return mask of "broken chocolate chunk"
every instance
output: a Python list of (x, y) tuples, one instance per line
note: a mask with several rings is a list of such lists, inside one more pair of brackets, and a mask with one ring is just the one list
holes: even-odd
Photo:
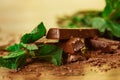
[(106, 38), (95, 38), (90, 40), (91, 44), (91, 45), (94, 49), (101, 50), (103, 52), (112, 52), (117, 50), (120, 46), (120, 42), (119, 41), (104, 39)]
[(80, 38), (70, 38), (67, 42), (63, 43), (62, 47), (65, 53), (75, 54), (74, 53), (78, 51), (79, 51), (84, 47), (84, 43), (82, 42)]
[(49, 30), (47, 34), (46, 38), (51, 39), (59, 39), (57, 40), (70, 39), (72, 37), (86, 38), (88, 38), (98, 36), (99, 32), (97, 29), (90, 28), (86, 28), (72, 29), (62, 29), (56, 28), (53, 28), (49, 29)]

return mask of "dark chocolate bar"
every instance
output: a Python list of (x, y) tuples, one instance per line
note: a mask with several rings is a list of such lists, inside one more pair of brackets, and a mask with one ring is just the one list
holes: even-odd
[(71, 29), (62, 29), (56, 28), (53, 28), (49, 29), (49, 30), (47, 34), (46, 38), (51, 39), (57, 39), (61, 40), (66, 39), (70, 39), (72, 37), (87, 38), (89, 38), (93, 37), (98, 36), (99, 32), (97, 29), (89, 28), (85, 28)]

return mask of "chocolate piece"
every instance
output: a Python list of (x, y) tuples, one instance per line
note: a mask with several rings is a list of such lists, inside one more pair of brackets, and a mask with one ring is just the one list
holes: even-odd
[(91, 45), (94, 49), (98, 49), (102, 51), (103, 52), (112, 52), (118, 49), (120, 45), (120, 42), (118, 41), (110, 40), (103, 38), (95, 38), (90, 40), (91, 44)]
[(84, 46), (83, 42), (79, 39), (81, 38), (71, 38), (65, 43), (63, 43), (62, 47), (64, 51), (64, 52), (68, 53), (73, 54), (83, 48)]
[(56, 28), (53, 28), (49, 29), (49, 30), (47, 34), (46, 38), (51, 39), (57, 39), (61, 40), (66, 39), (70, 39), (72, 37), (87, 38), (98, 36), (98, 32), (99, 33), (97, 29), (90, 28), (86, 28), (72, 29), (62, 29)]

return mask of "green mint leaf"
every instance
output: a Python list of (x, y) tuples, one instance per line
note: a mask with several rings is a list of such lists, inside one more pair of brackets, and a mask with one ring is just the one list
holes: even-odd
[(40, 45), (39, 51), (36, 53), (36, 57), (40, 58), (41, 60), (44, 56), (44, 59), (51, 59), (49, 61), (56, 65), (61, 65), (62, 63), (62, 49), (54, 45), (50, 45), (46, 44), (41, 46)]
[(33, 29), (31, 33), (28, 33), (22, 36), (21, 41), (23, 43), (33, 43), (34, 42), (45, 35), (46, 33), (46, 29), (43, 23), (40, 23), (37, 27)]
[(54, 45), (53, 45), (44, 44), (40, 46), (39, 51), (40, 55), (39, 53), (40, 56), (45, 56), (53, 54), (51, 52), (56, 50), (57, 47)]
[(107, 21), (107, 22), (109, 26), (107, 29), (109, 31), (116, 37), (120, 38), (120, 24), (118, 24), (116, 23), (111, 21)]
[(20, 43), (22, 46), (28, 50), (32, 51), (33, 50), (37, 50), (38, 48), (39, 47), (35, 44), (28, 44)]
[(17, 50), (19, 51), (11, 52), (6, 56), (3, 57), (7, 59), (8, 58), (12, 58), (19, 57), (21, 55), (25, 54), (25, 51), (23, 50)]
[(120, 18), (120, 1), (119, 4), (116, 8), (111, 16), (111, 20), (115, 20)]
[(22, 50), (20, 50), (18, 51), (9, 53), (7, 56), (1, 57), (0, 58), (0, 66), (12, 69), (18, 69), (20, 67), (24, 66), (26, 64), (26, 60), (27, 56), (26, 57), (26, 52)]
[(51, 62), (56, 65), (60, 66), (62, 63), (62, 56), (63, 50), (61, 48), (57, 48), (55, 52), (53, 52), (54, 55), (52, 57)]
[(120, 11), (120, 0), (104, 0), (106, 1), (106, 5), (103, 12), (103, 17), (106, 19), (115, 19), (119, 17), (120, 17), (120, 13), (119, 15)]
[(93, 18), (92, 23), (92, 27), (97, 29), (102, 33), (104, 33), (105, 32), (107, 23), (106, 22), (103, 18), (98, 17), (94, 17), (96, 18)]
[(10, 51), (14, 51), (21, 50), (22, 46), (19, 44), (15, 44), (13, 45), (12, 45), (6, 48), (6, 50)]
[(104, 0), (106, 1), (106, 5), (103, 12), (103, 16), (106, 20), (108, 17), (109, 15), (110, 17), (110, 13), (111, 14), (113, 10), (112, 3), (111, 2), (113, 1), (109, 0)]

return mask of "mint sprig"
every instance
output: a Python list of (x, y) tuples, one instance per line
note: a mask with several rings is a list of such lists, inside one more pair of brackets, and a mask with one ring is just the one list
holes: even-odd
[(36, 27), (31, 31), (32, 32), (26, 34), (22, 36), (20, 43), (16, 44), (14, 44), (6, 48), (6, 50), (10, 51), (9, 52), (8, 55), (4, 56), (0, 56), (0, 66), (3, 67), (9, 68), (12, 69), (17, 69), (25, 66), (26, 64), (27, 66), (27, 59), (29, 58), (33, 59), (31, 58), (37, 58), (39, 59), (48, 61), (56, 65), (61, 65), (62, 63), (62, 49), (54, 45), (42, 44), (36, 45), (34, 42), (43, 37), (46, 33), (46, 29), (43, 23), (41, 23)]
[(46, 29), (43, 23), (40, 23), (37, 27), (33, 29), (31, 33), (27, 33), (22, 36), (21, 41), (23, 43), (32, 43), (41, 38), (46, 34)]

